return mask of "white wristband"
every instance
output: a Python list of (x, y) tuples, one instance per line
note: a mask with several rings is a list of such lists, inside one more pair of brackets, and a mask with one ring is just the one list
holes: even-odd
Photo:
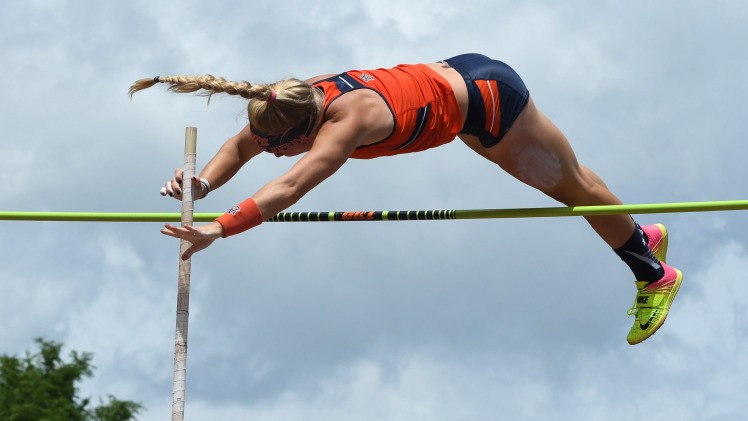
[(211, 189), (210, 184), (207, 179), (203, 178), (200, 178), (200, 182), (205, 188), (205, 195), (202, 197), (207, 197), (207, 196)]

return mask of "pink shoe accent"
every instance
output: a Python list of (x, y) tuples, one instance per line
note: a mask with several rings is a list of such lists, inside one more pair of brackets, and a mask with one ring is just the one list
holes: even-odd
[(644, 226), (640, 226), (646, 235), (648, 240), (648, 244), (651, 250), (655, 251), (655, 249), (660, 247), (663, 237), (662, 231), (660, 229), (657, 225), (648, 225)]
[(672, 288), (675, 284), (677, 280), (678, 276), (678, 272), (674, 268), (662, 263), (662, 266), (665, 272), (664, 276), (659, 280), (651, 283), (646, 286), (644, 290), (650, 291), (654, 291), (667, 288)]
[(667, 249), (668, 243), (667, 232), (664, 226), (660, 224), (654, 225), (641, 226), (648, 240), (647, 244), (657, 259), (664, 263), (666, 260)]

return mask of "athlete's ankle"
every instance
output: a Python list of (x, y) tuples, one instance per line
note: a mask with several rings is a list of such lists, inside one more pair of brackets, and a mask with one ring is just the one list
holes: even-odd
[(648, 245), (646, 235), (639, 224), (635, 223), (635, 229), (628, 241), (622, 247), (613, 250), (629, 267), (633, 273), (637, 281), (642, 281), (651, 283), (660, 280), (664, 276), (665, 272), (663, 267), (659, 260), (655, 257)]

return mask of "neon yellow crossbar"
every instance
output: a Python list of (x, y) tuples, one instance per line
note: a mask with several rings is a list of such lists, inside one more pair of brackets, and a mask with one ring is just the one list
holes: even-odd
[[(625, 214), (646, 214), (748, 210), (748, 199), (727, 201), (693, 202), (592, 206), (532, 208), (457, 210), (384, 211), (316, 212), (281, 212), (267, 222), (315, 222), (338, 221), (393, 221), (418, 220), (479, 219), (524, 218), (582, 216)], [(115, 222), (180, 222), (181, 213), (87, 212), (50, 212), (0, 211), (0, 220), (11, 221)], [(194, 222), (208, 222), (218, 217), (222, 213), (194, 213)]]

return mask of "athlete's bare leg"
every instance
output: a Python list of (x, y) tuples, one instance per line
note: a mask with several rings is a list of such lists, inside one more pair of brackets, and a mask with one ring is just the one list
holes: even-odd
[[(575, 155), (568, 141), (561, 131), (537, 108), (531, 98), (524, 109), (500, 143), (490, 148), (484, 148), (475, 136), (460, 135), (461, 139), (476, 152), (498, 165), (512, 176), (568, 206), (595, 205), (614, 205), (621, 204), (620, 200), (610, 192), (605, 184), (594, 172), (578, 163)], [(608, 245), (614, 248), (621, 247), (631, 236), (634, 230), (634, 221), (627, 215), (585, 217), (592, 227)]]

